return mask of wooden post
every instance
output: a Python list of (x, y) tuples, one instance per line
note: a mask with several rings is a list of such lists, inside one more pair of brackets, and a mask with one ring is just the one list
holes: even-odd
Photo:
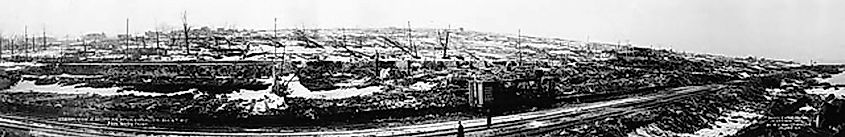
[(443, 56), (444, 58), (447, 57), (447, 51), (449, 43), (450, 36), (450, 32), (447, 28), (446, 33), (446, 37), (445, 44), (443, 46)]
[(522, 56), (521, 39), (521, 29), (519, 29), (518, 32), (517, 45), (516, 47), (518, 51), (518, 55), (519, 59), (518, 58), (519, 63), (518, 66), (522, 66), (523, 63)]
[(0, 33), (0, 59), (2, 59), (3, 44), (4, 39), (5, 40), (3, 36), (2, 37), (2, 33)]
[(189, 29), (187, 19), (187, 15), (186, 11), (183, 11), (183, 19), (182, 17), (183, 25), (184, 38), (184, 42), (186, 50), (186, 54), (189, 55), (190, 55), (189, 35), (190, 27)]
[(125, 35), (124, 54), (125, 58), (124, 59), (129, 56), (128, 53), (126, 53), (129, 48), (129, 43), (130, 39), (129, 32), (129, 18), (126, 18), (126, 22), (125, 31), (126, 29)]
[(277, 46), (279, 45), (275, 45), (276, 42), (275, 42), (277, 38), (277, 18), (274, 18), (274, 28), (273, 39), (271, 40), (271, 44), (274, 44), (273, 48), (273, 54), (274, 58), (273, 59), (274, 65), (275, 67), (276, 59), (278, 57), (277, 52)]
[(46, 50), (47, 46), (46, 27), (45, 25), (42, 25), (42, 50)]
[(28, 56), (28, 52), (27, 50), (29, 47), (28, 30), (28, 26), (25, 26), (25, 31), (24, 40), (25, 38), (24, 46), (24, 50), (25, 56)]
[(413, 48), (414, 54), (414, 56), (418, 56), (418, 50), (415, 44), (413, 44), (412, 37), (412, 30), (411, 28), (410, 21), (407, 22), (408, 30), (408, 34), (407, 34), (409, 45)]
[(19, 46), (15, 44), (15, 42), (17, 37), (13, 34), (11, 39), (10, 40), (8, 45), (12, 47), (9, 48), (10, 54), (10, 58), (13, 58), (15, 53), (15, 51), (18, 47)]

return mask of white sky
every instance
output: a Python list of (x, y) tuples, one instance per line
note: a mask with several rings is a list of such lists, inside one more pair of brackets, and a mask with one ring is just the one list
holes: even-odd
[(528, 35), (584, 40), (589, 36), (592, 41), (605, 41), (610, 42), (630, 40), (634, 44), (673, 48), (680, 50), (740, 56), (750, 55), (794, 60), (804, 62), (810, 59), (821, 59), (825, 62), (845, 62), (845, 18), (845, 1), (839, 0), (464, 0), (293, 0), (241, 0), (235, 1), (205, 0), (0, 0), (0, 31), (4, 36), (23, 33), (24, 25), (29, 25), (30, 33), (40, 33), (45, 26), (49, 35), (62, 36), (92, 32), (123, 33), (126, 18), (130, 18), (130, 31), (139, 32), (153, 29), (160, 24), (175, 26), (179, 24), (181, 11), (187, 11), (190, 24), (194, 26), (223, 26), (252, 29), (272, 29), (274, 16), (279, 18), (279, 28), (286, 28), (304, 26), (310, 28), (365, 27), (404, 27), (409, 20), (413, 27), (431, 27), (444, 28), (449, 25), (473, 30), (504, 33), (515, 33), (519, 29)]

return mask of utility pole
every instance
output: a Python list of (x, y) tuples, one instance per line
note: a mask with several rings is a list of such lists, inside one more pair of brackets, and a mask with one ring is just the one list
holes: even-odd
[(10, 54), (9, 55), (10, 58), (15, 55), (15, 49), (19, 48), (18, 47), (18, 45), (15, 45), (15, 41), (18, 37), (13, 34), (12, 33), (12, 38), (13, 39), (9, 40), (9, 45), (10, 45), (13, 47), (9, 49), (9, 53), (12, 53)]
[(447, 51), (449, 43), (450, 36), (450, 32), (449, 30), (451, 29), (451, 25), (450, 24), (446, 31), (445, 34), (446, 32), (445, 44), (443, 46), (443, 57), (446, 58), (447, 56)]
[(0, 59), (2, 59), (3, 44), (3, 41), (6, 40), (3, 36), (1, 32), (0, 34)]
[(128, 58), (128, 53), (125, 52), (129, 49), (129, 43), (130, 39), (129, 32), (129, 18), (126, 18), (126, 24), (125, 29), (126, 27), (125, 37), (124, 52), (124, 56), (127, 56)]
[(190, 29), (188, 25), (187, 18), (187, 13), (188, 12), (184, 11), (183, 12), (182, 20), (183, 24), (184, 38), (185, 36), (184, 42), (186, 50), (186, 54), (189, 55), (190, 55), (189, 35), (189, 31)]
[(407, 22), (408, 30), (408, 35), (407, 33), (408, 41), (409, 45), (412, 47), (415, 55), (413, 56), (418, 56), (418, 51), (416, 50), (418, 50), (415, 44), (413, 44), (412, 37), (412, 31), (410, 23), (410, 21)]
[(521, 40), (522, 40), (521, 37), (521, 29), (518, 29), (518, 30), (517, 47), (516, 47), (518, 51), (519, 63), (518, 65), (521, 66), (523, 61), (522, 59), (522, 55)]
[(159, 49), (160, 49), (159, 32), (160, 34), (159, 30), (160, 31), (158, 27), (155, 28), (155, 33), (156, 49), (156, 54), (157, 54)]
[(46, 28), (46, 25), (42, 25), (42, 50), (46, 50), (47, 46)]
[(85, 38), (83, 38), (81, 39), (83, 48), (83, 55), (82, 53), (83, 57), (86, 53), (87, 54), (88, 49), (87, 51), (88, 46), (85, 40)]
[(26, 55), (27, 56), (28, 56), (28, 52), (27, 50), (29, 45), (27, 44), (29, 44), (28, 33), (28, 26), (25, 25), (25, 33), (24, 37), (25, 41), (24, 44), (24, 52)]
[(274, 18), (274, 23), (273, 38), (270, 42), (276, 46), (273, 46), (273, 54), (274, 58), (273, 59), (274, 65), (275, 67), (276, 59), (277, 57), (278, 59), (277, 50), (277, 46), (279, 46), (274, 44), (277, 42), (275, 42), (277, 38), (277, 18)]
[[(442, 56), (443, 59), (447, 58), (447, 52), (449, 40), (449, 33), (451, 32), (447, 31), (450, 29), (445, 29), (447, 30), (443, 30), (443, 32), (438, 31), (437, 34), (439, 44), (441, 45), (443, 49)], [(444, 38), (442, 33), (445, 33), (445, 44), (444, 42)]]
[(35, 49), (37, 48), (37, 42), (36, 35), (38, 34), (34, 34), (32, 38), (30, 39), (32, 39), (31, 42), (32, 45), (30, 47), (33, 53), (37, 52), (36, 51)]
[(0, 59), (2, 59), (3, 44), (3, 41), (8, 39), (5, 39), (5, 37), (3, 37), (2, 33), (0, 33)]
[[(277, 33), (278, 35), (277, 28), (277, 18), (274, 18), (274, 22), (273, 37), (271, 41), (271, 44), (273, 44), (273, 68), (272, 66), (273, 72), (273, 77), (272, 75), (273, 81), (273, 85), (275, 85), (278, 83), (276, 78), (278, 74), (276, 73), (278, 70), (278, 63), (276, 62), (278, 57), (277, 46), (279, 46), (275, 44), (277, 39)], [(275, 87), (274, 89), (276, 89)]]

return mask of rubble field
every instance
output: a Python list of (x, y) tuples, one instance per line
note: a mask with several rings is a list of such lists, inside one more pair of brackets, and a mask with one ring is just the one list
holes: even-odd
[[(253, 131), (319, 131), (376, 128), (479, 118), (485, 115), (484, 109), (471, 106), (468, 92), (470, 81), (500, 81), (505, 92), (498, 93), (491, 115), (504, 115), (557, 107), (568, 104), (600, 101), (634, 96), (665, 88), (720, 83), (757, 77), (792, 69), (801, 65), (794, 62), (750, 57), (737, 57), (681, 52), (665, 49), (654, 49), (618, 44), (467, 31), (462, 29), (342, 29), (284, 30), (276, 32), (264, 30), (233, 30), (204, 28), (192, 30), (186, 44), (178, 31), (166, 33), (146, 33), (120, 47), (121, 40), (105, 37), (92, 37), (87, 43), (73, 42), (47, 48), (43, 53), (62, 53), (61, 57), (17, 54), (10, 59), (19, 63), (5, 62), (0, 73), (0, 100), (2, 113), (56, 120), (63, 117), (156, 118), (180, 118), (188, 121), (175, 123), (145, 123), (144, 128), (164, 128), (174, 130)], [(709, 98), (684, 102), (663, 109), (707, 102)], [(759, 99), (731, 96), (745, 92), (725, 92), (723, 99)], [(688, 131), (686, 126), (675, 126), (671, 131)], [(70, 121), (93, 124), (108, 124), (101, 121)], [(696, 108), (700, 113), (709, 112), (716, 108)], [(712, 115), (699, 121), (711, 120), (719, 116)], [(641, 115), (669, 113), (656, 111)], [(730, 89), (747, 90), (741, 86)], [(645, 121), (658, 121), (653, 117)]]
[[(760, 136), (834, 136), (835, 130), (812, 127), (807, 127), (797, 130), (779, 130), (766, 126), (767, 117), (806, 113), (802, 109), (809, 106), (816, 106), (824, 100), (817, 96), (808, 94), (803, 89), (815, 85), (820, 85), (813, 79), (825, 75), (840, 73), (841, 71), (830, 72), (822, 69), (814, 68), (806, 68), (789, 71), (779, 72), (738, 82), (734, 82), (727, 88), (711, 93), (689, 97), (653, 109), (619, 117), (609, 117), (587, 124), (574, 125), (569, 128), (548, 133), (544, 136), (687, 136), (691, 137), (718, 136), (739, 136), (743, 137)], [(791, 90), (783, 92), (772, 92), (772, 89), (787, 88)], [(785, 83), (789, 83), (802, 80), (801, 85), (793, 86)]]

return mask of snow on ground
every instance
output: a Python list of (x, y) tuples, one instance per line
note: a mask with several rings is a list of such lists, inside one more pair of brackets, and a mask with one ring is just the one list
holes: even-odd
[(189, 90), (171, 93), (164, 93), (146, 92), (130, 90), (124, 90), (120, 87), (99, 88), (85, 87), (76, 87), (83, 84), (79, 84), (63, 86), (58, 84), (38, 85), (35, 84), (35, 81), (21, 81), (7, 89), (2, 92), (38, 92), (45, 93), (68, 94), (94, 94), (104, 96), (124, 95), (147, 96), (169, 96), (193, 93), (197, 90), (195, 89), (191, 89)]
[(679, 136), (692, 137), (718, 137), (731, 135), (735, 134), (740, 130), (751, 124), (756, 123), (756, 120), (752, 120), (761, 117), (762, 115), (754, 113), (745, 112), (737, 111), (732, 111), (724, 116), (720, 116), (716, 122), (711, 124), (710, 128), (701, 129), (691, 134), (687, 133), (686, 134), (682, 134)]
[(357, 96), (364, 96), (373, 94), (375, 92), (382, 92), (383, 86), (369, 86), (371, 87), (359, 88), (344, 88), (332, 90), (319, 91), (315, 92), (304, 92), (292, 93), (289, 97), (299, 97), (313, 99), (339, 99), (352, 97)]
[(352, 97), (357, 96), (363, 96), (370, 95), (375, 92), (382, 92), (383, 86), (373, 86), (362, 88), (343, 88), (331, 90), (317, 91), (312, 91), (303, 86), (299, 81), (298, 77), (297, 77), (292, 74), (281, 78), (280, 81), (291, 80), (288, 84), (288, 97), (299, 97), (311, 99), (339, 99)]
[(25, 67), (16, 66), (14, 67), (5, 68), (2, 70), (7, 71), (11, 71), (23, 69)]
[(525, 43), (522, 45), (526, 46), (542, 49), (562, 49), (563, 47), (561, 46), (545, 44), (537, 43)]
[(365, 77), (365, 78), (349, 80), (349, 81), (342, 83), (338, 83), (334, 84), (335, 86), (344, 87), (352, 87), (362, 85), (364, 84), (372, 78), (368, 77)]
[(414, 84), (408, 87), (413, 90), (424, 91), (430, 90), (437, 85), (435, 84), (437, 83), (427, 82), (418, 82)]
[[(241, 100), (245, 100), (240, 105), (244, 108), (250, 109), (250, 114), (262, 114), (267, 111), (271, 109), (279, 109), (285, 107), (284, 101), (284, 97), (277, 95), (272, 92), (272, 85), (266, 89), (260, 90), (247, 90), (243, 89), (227, 94), (217, 95), (218, 98), (225, 98), (230, 101)], [(261, 81), (267, 83), (273, 83), (273, 79), (258, 79)]]
[(817, 78), (816, 80), (821, 83), (822, 82), (827, 82), (833, 85), (840, 84), (845, 84), (845, 73), (842, 73), (838, 74), (832, 75), (832, 77), (827, 79)]
[(23, 66), (44, 66), (45, 64), (36, 63), (32, 62), (1, 62), (0, 65), (0, 67), (6, 67)]
[(736, 133), (740, 130), (751, 124), (755, 123), (757, 118), (762, 117), (763, 116), (759, 114), (739, 111), (730, 111), (725, 115), (718, 117), (719, 120), (715, 120), (714, 123), (710, 123), (711, 126), (708, 128), (700, 129), (693, 133), (678, 133), (662, 129), (656, 124), (650, 124), (643, 127), (638, 128), (628, 134), (629, 137), (645, 137), (668, 136), (691, 137), (719, 137), (732, 135)]
[(831, 95), (831, 94), (836, 96), (837, 97), (841, 97), (845, 96), (845, 88), (830, 88), (826, 89), (820, 88), (814, 88), (805, 90), (808, 94), (815, 94), (824, 97)]
[[(845, 88), (839, 87), (832, 87), (827, 89), (821, 88), (814, 88), (805, 90), (808, 94), (812, 94), (821, 95), (819, 96), (825, 97), (832, 94), (839, 98), (845, 97)], [(824, 79), (816, 79), (820, 82), (827, 82), (833, 85), (841, 84), (845, 84), (845, 73), (841, 73), (839, 74), (834, 75), (830, 78)]]
[(547, 53), (554, 54), (562, 54), (568, 55), (572, 55), (576, 54), (568, 50), (552, 50), (554, 51), (550, 51)]

